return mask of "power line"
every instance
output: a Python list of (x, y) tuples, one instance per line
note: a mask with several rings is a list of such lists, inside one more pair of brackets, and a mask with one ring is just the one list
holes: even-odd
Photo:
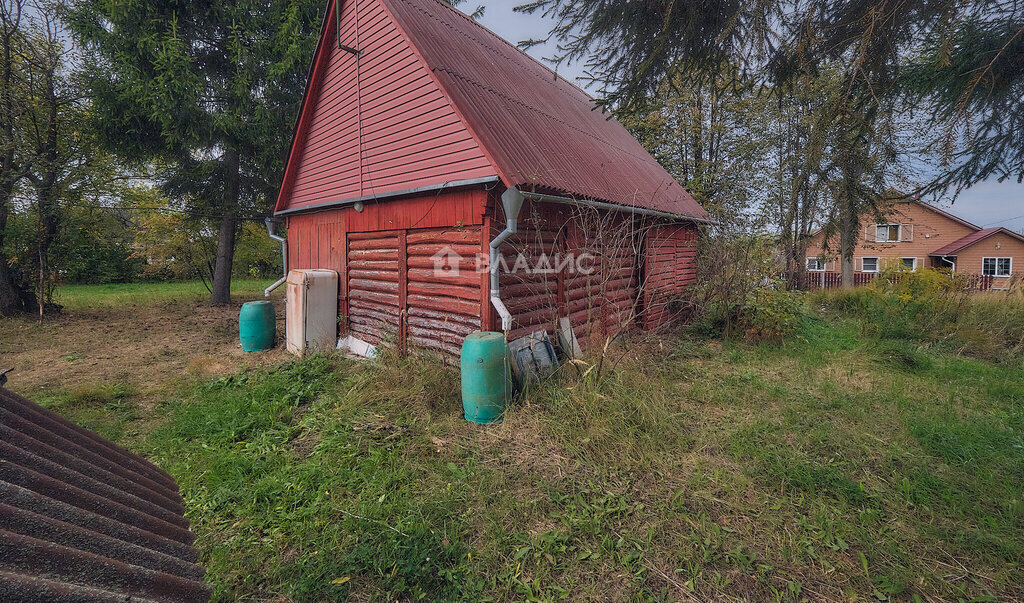
[(1003, 223), (1024, 218), (1024, 214), (1019, 216), (1013, 217), (998, 221), (989, 223), (984, 225), (986, 227), (992, 226)]

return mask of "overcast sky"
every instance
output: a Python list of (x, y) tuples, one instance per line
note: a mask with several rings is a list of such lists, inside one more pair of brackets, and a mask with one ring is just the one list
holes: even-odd
[[(963, 192), (952, 206), (948, 201), (938, 204), (955, 214), (983, 227), (992, 226), (1003, 226), (1024, 233), (1024, 184), (1007, 181), (999, 184), (993, 180), (981, 183)], [(522, 40), (545, 38), (551, 24), (538, 14), (526, 15), (514, 12), (512, 8), (525, 0), (467, 0), (460, 8), (468, 11), (482, 3), (486, 9), (481, 23), (514, 44)], [(531, 48), (528, 52), (537, 58), (549, 58), (554, 55), (554, 46), (550, 45)], [(583, 72), (579, 65), (563, 66), (559, 68), (560, 73), (569, 79), (575, 79)]]

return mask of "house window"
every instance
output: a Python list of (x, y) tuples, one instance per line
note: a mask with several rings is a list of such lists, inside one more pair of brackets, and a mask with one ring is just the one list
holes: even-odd
[(1012, 258), (1006, 257), (996, 258), (998, 257), (985, 257), (983, 260), (983, 266), (982, 273), (984, 276), (1005, 277), (1010, 277), (1012, 270)]
[(862, 260), (862, 272), (868, 272), (873, 273), (878, 272), (878, 257), (863, 257)]
[(806, 260), (806, 270), (813, 272), (821, 272), (825, 271), (825, 262), (819, 258), (815, 257), (807, 257)]
[(904, 257), (900, 258), (902, 262), (904, 267), (912, 271), (916, 270), (917, 264), (917, 257)]
[(899, 242), (900, 240), (901, 229), (900, 224), (880, 224), (876, 226), (876, 242)]

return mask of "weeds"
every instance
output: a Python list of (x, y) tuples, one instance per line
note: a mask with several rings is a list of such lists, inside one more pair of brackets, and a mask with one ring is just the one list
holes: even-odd
[[(960, 356), (948, 333), (939, 341), (918, 330), (897, 338), (883, 328), (907, 307), (862, 305), (856, 292), (813, 296), (790, 335), (779, 341), (718, 340), (692, 335), (635, 347), (601, 375), (568, 369), (526, 391), (499, 425), (480, 427), (462, 420), (457, 373), (427, 353), (358, 363), (325, 355), (211, 381), (182, 383), (176, 395), (147, 412), (136, 405), (131, 385), (54, 393), (45, 400), (51, 407), (149, 456), (177, 477), (216, 600), (678, 600), (1011, 599), (1024, 598), (1019, 562), (1024, 552), (1024, 375), (1016, 364)], [(150, 434), (133, 434), (137, 420), (163, 423)], [(999, 344), (998, 356), (1012, 358), (1012, 345)], [(984, 301), (972, 301), (966, 313), (980, 312)]]
[(864, 335), (874, 339), (912, 342), (939, 350), (997, 362), (1021, 365), (1024, 354), (1024, 299), (1019, 290), (972, 294), (964, 290), (962, 280), (946, 272), (935, 270), (921, 270), (914, 272), (901, 271), (880, 276), (869, 286), (843, 291), (821, 291), (808, 296), (812, 303), (860, 320)]

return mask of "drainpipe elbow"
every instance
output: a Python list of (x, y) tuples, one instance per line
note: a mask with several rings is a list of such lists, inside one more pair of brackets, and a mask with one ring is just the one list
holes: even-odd
[(273, 240), (278, 241), (281, 245), (283, 274), (282, 278), (277, 281), (264, 291), (265, 297), (269, 297), (271, 292), (286, 282), (288, 269), (287, 246), (287, 242), (285, 238), (274, 233), (273, 222), (272, 218), (265, 218), (265, 223), (269, 237)]

